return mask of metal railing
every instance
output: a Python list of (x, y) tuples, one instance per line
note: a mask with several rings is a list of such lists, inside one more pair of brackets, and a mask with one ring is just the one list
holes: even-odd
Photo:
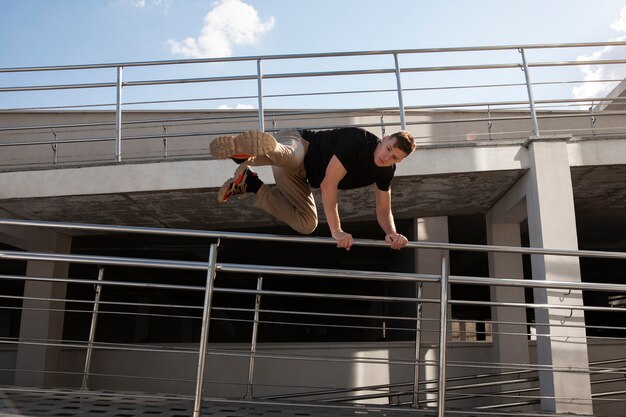
[[(27, 274), (0, 274), (2, 282), (42, 283), (95, 287), (94, 299), (72, 299), (70, 293), (60, 298), (31, 296), (25, 289), (23, 295), (2, 293), (0, 299), (22, 301), (12, 308), (20, 312), (35, 311), (87, 314), (91, 316), (87, 341), (47, 338), (1, 337), (0, 344), (20, 351), (23, 347), (62, 348), (85, 352), (84, 369), (1, 369), (13, 373), (53, 373), (82, 379), (74, 388), (85, 391), (101, 385), (108, 379), (118, 384), (128, 378), (139, 391), (143, 381), (194, 383), (194, 416), (199, 416), (207, 383), (237, 386), (244, 399), (270, 401), (299, 399), (321, 404), (388, 399), (388, 405), (435, 408), (439, 416), (444, 416), (445, 410), (456, 407), (483, 410), (532, 406), (545, 399), (583, 403), (589, 399), (549, 397), (537, 384), (548, 373), (588, 374), (591, 379), (593, 404), (626, 402), (626, 392), (623, 324), (595, 327), (607, 332), (618, 332), (618, 336), (591, 336), (572, 331), (591, 329), (583, 322), (567, 323), (567, 314), (561, 316), (561, 323), (507, 322), (490, 321), (495, 324), (562, 329), (565, 333), (492, 331), (490, 337), (521, 336), (532, 345), (534, 339), (553, 339), (573, 350), (579, 344), (594, 346), (615, 344), (614, 358), (565, 366), (537, 362), (511, 363), (465, 358), (448, 358), (455, 344), (449, 340), (450, 307), (463, 305), (520, 308), (525, 311), (580, 312), (585, 313), (602, 311), (617, 315), (626, 313), (624, 307), (597, 306), (565, 302), (561, 303), (505, 302), (496, 300), (478, 302), (450, 296), (450, 285), (496, 286), (619, 294), (626, 293), (626, 284), (571, 282), (461, 276), (450, 275), (447, 251), (462, 251), (626, 260), (626, 253), (613, 252), (418, 242), (409, 242), (408, 248), (441, 251), (441, 274), (352, 270), (224, 262), (219, 260), (219, 242), (228, 240), (315, 245), (336, 244), (332, 238), (239, 233), (2, 219), (0, 226), (43, 228), (74, 233), (88, 232), (209, 239), (207, 261), (174, 260), (94, 255), (0, 251), (0, 269), (4, 262), (51, 262), (56, 264), (97, 265), (97, 279), (82, 276), (50, 277)], [(307, 344), (308, 352), (284, 347), (270, 349), (257, 342), (269, 326), (356, 329), (406, 332), (413, 335), (414, 354), (395, 356), (321, 354)], [(105, 342), (96, 340), (98, 317), (104, 315), (201, 320), (198, 349), (185, 345), (164, 346), (147, 343)], [(345, 386), (322, 385), (314, 380), (300, 385), (267, 378), (268, 367), (278, 361), (290, 363), (296, 375), (300, 366), (330, 364), (334, 379), (340, 380), (341, 366), (395, 369), (412, 369), (411, 381), (375, 384), (373, 378)], [(109, 372), (93, 371), (93, 357), (95, 352), (132, 353), (171, 355), (165, 361), (177, 361), (182, 356), (197, 355), (196, 379), (192, 380), (169, 375), (135, 375), (114, 373), (123, 355), (103, 360)], [(393, 283), (409, 283), (420, 288), (415, 296), (357, 292), (358, 285), (345, 292), (295, 290), (277, 283), (269, 288), (263, 286), (263, 277), (308, 278)], [(314, 299), (328, 304), (334, 301), (412, 305), (416, 307), (409, 315), (373, 311), (366, 313), (299, 309), (292, 300)], [(139, 301), (101, 299), (102, 290), (120, 288), (145, 293), (155, 289), (203, 295), (201, 304), (175, 304), (149, 298)], [(209, 331), (222, 323), (234, 325), (238, 322), (249, 323), (250, 347), (224, 345), (209, 341)], [(240, 380), (221, 380), (214, 369), (208, 382), (205, 373), (208, 358), (219, 361), (238, 360), (248, 362)], [(169, 280), (125, 279), (121, 268), (147, 268), (168, 271)], [(214, 304), (218, 295), (253, 297), (251, 305)], [(258, 276), (255, 286), (243, 288), (228, 284), (233, 274)], [(386, 244), (381, 241), (357, 239), (354, 247), (386, 248)], [(421, 290), (426, 284), (439, 286), (438, 298), (424, 297)], [(439, 306), (439, 317), (422, 317), (422, 305)], [(183, 271), (198, 272), (205, 278), (188, 281)], [(394, 349), (394, 343), (376, 341), (377, 348)], [(424, 357), (424, 349), (436, 349), (436, 356)], [(479, 342), (474, 345), (476, 359), (484, 345)], [(272, 306), (262, 305), (262, 300), (279, 299)], [(419, 326), (437, 322), (436, 329)], [(70, 305), (85, 305), (73, 311)], [(255, 389), (267, 392), (263, 395), (255, 394)], [(141, 307), (155, 311), (135, 311)], [(38, 307), (33, 301), (47, 303)], [(430, 376), (422, 377), (428, 367)], [(432, 341), (426, 346), (425, 337)]]
[[(125, 155), (125, 159), (192, 157), (198, 154), (198, 143), (209, 137), (251, 129), (272, 131), (288, 126), (307, 128), (327, 128), (352, 124), (374, 129), (398, 128), (409, 129), (424, 142), (469, 140), (463, 133), (433, 133), (428, 130), (443, 124), (471, 125), (472, 140), (487, 140), (562, 132), (585, 135), (624, 133), (623, 110), (599, 109), (597, 105), (622, 104), (624, 97), (596, 97), (574, 98), (562, 87), (587, 83), (615, 85), (623, 79), (586, 80), (570, 76), (568, 68), (602, 65), (617, 68), (626, 64), (626, 59), (608, 60), (577, 59), (572, 53), (607, 46), (618, 48), (626, 46), (624, 41), (585, 43), (490, 46), (281, 55), (16, 68), (0, 68), (0, 113), (5, 119), (0, 128), (0, 146), (7, 150), (17, 147), (27, 149), (44, 146), (52, 150), (51, 164), (66, 162), (120, 161), (132, 142), (145, 141), (144, 149)], [(242, 100), (252, 110), (233, 115), (217, 110), (215, 115), (176, 117), (170, 113), (184, 105), (190, 113), (205, 112), (207, 103), (228, 103)], [(90, 109), (106, 109), (107, 113), (80, 117), (66, 113), (56, 114), (54, 123), (22, 122), (16, 115), (34, 112), (68, 110), (82, 111)], [(25, 85), (20, 81), (24, 75), (34, 77), (40, 73), (50, 74), (58, 83)], [(129, 108), (152, 110), (163, 109), (160, 115), (143, 119)], [(75, 151), (78, 146), (114, 143), (113, 151), (108, 148)], [(543, 61), (529, 58), (528, 54), (564, 57), (560, 60)], [(445, 75), (463, 75), (463, 83), (452, 83)], [(153, 151), (149, 144), (163, 141), (162, 152)], [(570, 126), (554, 125), (553, 121), (567, 117)], [(114, 100), (109, 99), (99, 91), (114, 91)], [(315, 104), (302, 107), (299, 100), (314, 100)], [(322, 80), (331, 85), (327, 88), (316, 85), (315, 80)], [(66, 150), (69, 155), (59, 159), (59, 146)], [(181, 144), (178, 153), (173, 152), (172, 143)], [(363, 123), (355, 123), (350, 117), (362, 117)], [(492, 97), (497, 92), (497, 100), (484, 100), (485, 96)], [(226, 121), (231, 121), (231, 128), (223, 129)], [(278, 108), (302, 109), (284, 112)], [(28, 159), (15, 164), (28, 165)], [(99, 81), (79, 82), (85, 78)], [(1, 165), (13, 165), (10, 159)], [(200, 71), (210, 75), (198, 77)]]

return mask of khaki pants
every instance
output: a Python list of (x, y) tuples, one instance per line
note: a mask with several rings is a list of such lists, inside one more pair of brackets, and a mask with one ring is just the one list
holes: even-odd
[(306, 177), (304, 158), (308, 149), (308, 142), (304, 140), (296, 129), (286, 129), (273, 134), (278, 143), (274, 151), (263, 155), (259, 155), (247, 161), (246, 164), (252, 166), (262, 166), (271, 165), (276, 184), (276, 186), (264, 186), (256, 193), (256, 202), (258, 206), (275, 217), (283, 221), (297, 232), (308, 235), (314, 231), (318, 223), (317, 211), (314, 199)]

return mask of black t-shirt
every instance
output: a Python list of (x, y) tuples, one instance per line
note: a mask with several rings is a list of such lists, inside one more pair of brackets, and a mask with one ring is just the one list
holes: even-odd
[(374, 152), (380, 140), (377, 136), (363, 129), (350, 127), (323, 131), (302, 130), (302, 137), (310, 143), (304, 162), (308, 180), (311, 187), (319, 188), (326, 172), (327, 167), (333, 155), (336, 155), (345, 168), (347, 173), (337, 187), (344, 190), (363, 187), (375, 183), (380, 190), (388, 191), (395, 171), (395, 164), (389, 167), (379, 167), (374, 164)]

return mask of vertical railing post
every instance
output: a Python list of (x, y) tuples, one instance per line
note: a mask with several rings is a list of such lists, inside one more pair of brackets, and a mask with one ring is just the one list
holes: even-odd
[(119, 66), (117, 68), (117, 84), (116, 107), (116, 137), (115, 141), (116, 145), (115, 152), (115, 158), (116, 162), (121, 162), (121, 149), (122, 121), (122, 73), (123, 67)]
[(95, 339), (95, 335), (101, 295), (101, 290), (104, 273), (104, 268), (100, 267), (98, 275), (98, 283), (95, 287), (95, 295), (89, 337), (87, 348), (84, 370), (81, 390), (85, 390), (89, 389), (89, 377), (91, 366), (93, 347)]
[(253, 380), (255, 365), (257, 343), (259, 322), (260, 310), (261, 296), (260, 292), (262, 289), (262, 285), (263, 279), (260, 275), (257, 282), (257, 293), (255, 299), (255, 308), (254, 313), (252, 337), (250, 358), (249, 365), (248, 381), (247, 386), (246, 395), (246, 399), (253, 399)]
[(262, 80), (263, 76), (262, 67), (262, 60), (258, 58), (257, 63), (257, 70), (258, 92), (258, 105), (259, 127), (259, 131), (265, 131), (264, 124), (264, 112), (263, 93)]
[(203, 389), (205, 365), (207, 347), (209, 332), (209, 328), (213, 290), (216, 271), (217, 248), (219, 244), (219, 240), (216, 244), (211, 244), (208, 263), (205, 294), (200, 341), (199, 350), (197, 375), (194, 404), (193, 417), (200, 417), (201, 410)]
[(167, 128), (164, 123), (163, 128), (163, 143), (164, 159), (167, 159), (168, 157), (168, 145)]
[(493, 140), (492, 128), (493, 124), (492, 120), (491, 119), (490, 107), (488, 104), (487, 108), (488, 126), (488, 136), (490, 141)]
[(445, 417), (445, 400), (446, 378), (446, 364), (447, 342), (448, 286), (448, 263), (445, 255), (443, 254), (441, 264), (441, 277), (440, 300), (440, 329), (439, 352), (439, 356), (438, 391), (438, 417)]
[(413, 403), (413, 407), (419, 408), (419, 365), (421, 345), (421, 333), (422, 305), (423, 285), (422, 281), (417, 284), (417, 300), (416, 323), (415, 355), (414, 356), (415, 361), (414, 368), (414, 380)]
[(403, 131), (406, 127), (405, 115), (403, 99), (403, 92), (401, 80), (401, 75), (399, 63), (398, 54), (394, 53), (395, 70), (396, 76), (397, 88), (399, 108), (400, 118), (401, 124), (401, 128)]
[(53, 156), (53, 164), (56, 165), (58, 164), (58, 135), (54, 130), (52, 131), (54, 138), (54, 143), (52, 144)]
[(522, 68), (525, 75), (526, 85), (528, 94), (531, 116), (532, 121), (533, 133), (536, 137), (540, 135), (535, 107), (534, 102), (532, 90), (532, 86), (530, 78), (530, 75), (525, 55), (524, 48), (519, 49), (522, 57), (523, 68)]
[(589, 110), (590, 118), (592, 133), (593, 136), (596, 136), (596, 117), (594, 114), (593, 110), (594, 104), (592, 100)]

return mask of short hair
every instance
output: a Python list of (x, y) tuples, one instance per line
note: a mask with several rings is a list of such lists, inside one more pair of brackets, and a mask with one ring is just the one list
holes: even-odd
[(394, 133), (389, 137), (396, 138), (396, 142), (395, 146), (408, 155), (409, 155), (414, 151), (416, 147), (415, 140), (411, 133), (407, 131), (402, 130)]

